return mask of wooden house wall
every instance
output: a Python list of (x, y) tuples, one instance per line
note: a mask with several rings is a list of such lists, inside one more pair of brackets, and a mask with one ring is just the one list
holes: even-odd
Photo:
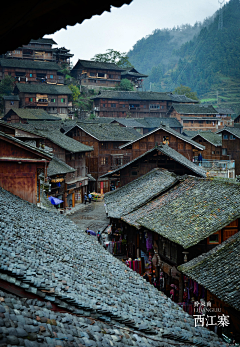
[(187, 120), (185, 119), (181, 121), (181, 122), (183, 126), (183, 130), (191, 130), (195, 131), (200, 130), (207, 130), (216, 131), (218, 128), (218, 122), (217, 120), (211, 121), (213, 120), (205, 120), (197, 119), (197, 116), (196, 119), (192, 120)]
[[(20, 77), (20, 82), (23, 83), (27, 83), (31, 82), (32, 84), (36, 84), (40, 83), (40, 80), (36, 77), (40, 74), (44, 74), (47, 78), (47, 81), (51, 83), (57, 83), (59, 79), (58, 80), (57, 71), (55, 70), (45, 70), (33, 69), (23, 68), (3, 67), (5, 68), (1, 68), (0, 77), (4, 78), (5, 76), (9, 75), (15, 78), (16, 78), (16, 82), (18, 82), (18, 76), (16, 76), (17, 72), (25, 73), (24, 74), (24, 75)], [(54, 76), (52, 77), (54, 78), (50, 78), (50, 75)], [(31, 78), (30, 74), (32, 74)]]
[[(96, 107), (97, 116), (104, 117), (125, 117), (130, 116), (135, 118), (150, 117), (165, 117), (167, 112), (168, 106), (167, 101), (160, 101), (138, 100), (129, 100), (107, 99), (94, 99), (94, 107)], [(160, 109), (154, 109), (150, 108), (150, 105), (158, 105)], [(137, 105), (133, 109), (130, 105)]]
[[(235, 140), (229, 139), (230, 133), (226, 131), (223, 131), (222, 134), (222, 149), (227, 149), (227, 157), (225, 157), (229, 160), (235, 160), (235, 175), (240, 175), (240, 139), (236, 137), (235, 136)], [(225, 140), (223, 135), (228, 135), (228, 140)]]
[(53, 152), (52, 153), (58, 158), (65, 162), (66, 162), (66, 153), (65, 149), (62, 148), (54, 143), (50, 140), (46, 138), (45, 137), (44, 144), (47, 146), (53, 149)]
[(70, 166), (76, 169), (76, 172), (73, 173), (75, 177), (86, 177), (86, 159), (85, 152), (81, 153), (67, 153), (66, 156), (66, 163)]
[(185, 174), (200, 177), (191, 170), (165, 155), (160, 152), (156, 153), (156, 150), (154, 152), (139, 160), (134, 162), (121, 170), (119, 174), (115, 174), (108, 180), (113, 181), (115, 180), (120, 181), (119, 187), (123, 186), (132, 181), (146, 174), (155, 168), (160, 168), (167, 169), (168, 171), (176, 173), (178, 175), (183, 175)]
[[(123, 154), (127, 152), (125, 150), (121, 150), (117, 147), (121, 145), (126, 142), (120, 142), (105, 141), (103, 142), (99, 141), (79, 128), (75, 128), (69, 131), (67, 135), (80, 142), (89, 146), (93, 146), (94, 150), (86, 153), (86, 165), (88, 169), (88, 173), (89, 173), (96, 179), (103, 174), (113, 169), (113, 158), (114, 158), (113, 154), (120, 154), (125, 155)], [(132, 159), (127, 155), (128, 161)]]
[(19, 100), (4, 100), (4, 116), (11, 108), (15, 107), (13, 108), (19, 108)]
[(204, 139), (200, 136), (198, 136), (194, 138), (194, 141), (200, 144), (201, 145), (205, 146), (205, 150), (204, 150), (201, 152), (202, 156), (204, 159), (217, 160), (222, 160), (222, 148), (221, 146), (217, 146), (217, 147), (212, 144)]
[(25, 200), (35, 204), (37, 201), (37, 168), (44, 168), (44, 164), (38, 163), (24, 163), (18, 164), (18, 162), (1, 162), (0, 169), (0, 186), (4, 189), (10, 192), (15, 195), (16, 195)]
[(3, 120), (4, 120), (8, 123), (19, 123), (26, 124), (27, 122), (27, 120), (21, 118), (13, 111), (12, 111), (6, 116), (8, 117), (4, 116)]
[(170, 134), (161, 128), (160, 130), (156, 131), (153, 133), (140, 139), (132, 144), (132, 159), (134, 159), (139, 156), (143, 154), (147, 151), (153, 148), (157, 144), (164, 143), (164, 137), (167, 137), (169, 141), (168, 145), (175, 150), (183, 155), (192, 162), (193, 156), (193, 152), (194, 146), (177, 137), (174, 135)]
[[(37, 155), (23, 148), (22, 148), (3, 140), (0, 140), (0, 157), (2, 158), (0, 166), (0, 186), (23, 199), (32, 203), (37, 203), (37, 168), (44, 168), (45, 163), (29, 163), (21, 161), (21, 159), (39, 159)], [(8, 158), (16, 158), (16, 161), (7, 161)], [(3, 159), (6, 158), (6, 161)]]

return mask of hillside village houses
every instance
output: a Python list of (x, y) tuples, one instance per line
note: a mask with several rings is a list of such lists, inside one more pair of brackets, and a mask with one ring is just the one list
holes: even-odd
[[(196, 313), (195, 302), (207, 301), (230, 317), (231, 329), (237, 331), (240, 326), (239, 315), (239, 278), (238, 263), (240, 207), (238, 203), (239, 185), (235, 179), (240, 169), (237, 150), (232, 144), (237, 141), (238, 131), (230, 117), (210, 105), (205, 106), (183, 95), (143, 91), (142, 79), (148, 77), (134, 68), (124, 70), (113, 64), (79, 60), (70, 72), (80, 88), (93, 89), (93, 119), (69, 119), (72, 92), (65, 82), (62, 67), (70, 64), (71, 52), (65, 48), (52, 48), (56, 43), (50, 39), (39, 39), (3, 55), (0, 60), (0, 81), (6, 76), (14, 76), (15, 86), (12, 94), (3, 96), (4, 112), (0, 121), (1, 159), (0, 180), (1, 196), (6, 196), (10, 204), (27, 206), (23, 200), (14, 200), (13, 194), (30, 203), (43, 207), (49, 196), (63, 201), (57, 205), (63, 211), (67, 208), (74, 208), (83, 202), (84, 193), (95, 192), (103, 195), (107, 215), (110, 220), (109, 228), (111, 240), (108, 245), (108, 252), (126, 261), (126, 265), (110, 257), (110, 263), (121, 265), (123, 275), (130, 273), (133, 285), (137, 285), (139, 278), (154, 300), (159, 295), (178, 308), (183, 308), (188, 317)], [(31, 291), (38, 298), (47, 298), (56, 310), (60, 307), (67, 312), (76, 312), (68, 308), (66, 302), (81, 309), (120, 319), (115, 311), (110, 314), (105, 306), (96, 309), (97, 303), (84, 304), (77, 299), (78, 292), (66, 290), (63, 295), (57, 286), (24, 279), (24, 286), (32, 284)], [(13, 282), (11, 293), (18, 293), (18, 283), (24, 275), (16, 272), (17, 281), (12, 266), (5, 276), (5, 268), (0, 270), (0, 288), (9, 288), (8, 280)], [(102, 265), (109, 255), (101, 246), (90, 242), (86, 234), (78, 231), (82, 243), (87, 245), (88, 251), (94, 248), (96, 253), (101, 254)], [(114, 90), (123, 78), (129, 79), (134, 85), (134, 91), (128, 92)], [(71, 226), (74, 238), (64, 229), (63, 239), (72, 240), (71, 249), (77, 247), (75, 227)], [(146, 272), (150, 281), (156, 276), (158, 283), (156, 291), (140, 278)], [(89, 254), (85, 253), (83, 272), (88, 280), (87, 269), (95, 270), (95, 262), (88, 268)], [(233, 280), (232, 287), (220, 281), (221, 271), (226, 278)], [(57, 214), (55, 227), (65, 225), (66, 221)], [(132, 315), (126, 322), (132, 327), (136, 325)], [(165, 332), (169, 338), (183, 340), (170, 332)], [(40, 216), (43, 211), (32, 208), (33, 213)], [(209, 262), (215, 270), (210, 275)], [(223, 257), (233, 265), (227, 267)], [(221, 269), (216, 261), (221, 257)], [(59, 276), (52, 267), (55, 277)], [(160, 305), (154, 312), (159, 313)], [(216, 278), (217, 288), (213, 285)], [(153, 331), (145, 327), (144, 331)], [(235, 257), (229, 253), (229, 248)]]

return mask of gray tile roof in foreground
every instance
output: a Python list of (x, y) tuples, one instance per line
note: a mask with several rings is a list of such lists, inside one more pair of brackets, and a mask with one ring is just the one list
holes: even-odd
[(167, 145), (168, 144), (161, 144), (151, 149), (133, 160), (122, 166), (116, 169), (101, 176), (102, 177), (106, 177), (110, 176), (115, 173), (120, 171), (126, 167), (130, 166), (133, 163), (139, 160), (141, 160), (150, 153), (154, 151), (159, 151), (167, 156), (171, 158), (192, 171), (201, 177), (206, 177), (206, 172), (203, 168), (198, 166), (189, 160), (181, 154)]
[(130, 142), (119, 147), (120, 149), (124, 148), (145, 137), (150, 135), (155, 132), (159, 130), (163, 130), (179, 138), (188, 143), (201, 150), (204, 150), (205, 148), (205, 147), (194, 141), (176, 131), (168, 126), (162, 125), (161, 126), (146, 134), (135, 140), (131, 141)]
[(238, 233), (229, 238), (220, 245), (214, 248), (210, 251), (201, 255), (186, 263), (178, 267), (179, 270), (202, 285), (221, 300), (240, 311), (240, 275), (239, 271), (240, 267), (240, 231)]
[[(18, 298), (0, 290), (0, 323), (1, 343), (28, 347), (33, 346), (84, 346), (101, 347), (105, 346), (124, 347), (128, 346), (145, 347), (175, 347), (181, 340), (190, 345), (200, 345), (204, 347), (227, 347), (215, 334), (205, 328), (194, 326), (194, 319), (161, 292), (147, 282), (137, 273), (115, 258), (98, 243), (95, 237), (87, 234), (65, 216), (44, 210), (21, 199), (0, 188), (0, 208), (1, 212), (0, 231), (0, 277), (9, 287), (14, 286), (22, 291), (23, 298)], [(53, 303), (61, 310), (67, 309), (69, 313), (51, 311)], [(24, 293), (37, 295), (37, 299), (25, 299)]]
[(43, 70), (57, 71), (61, 69), (60, 68), (58, 64), (53, 62), (44, 62), (31, 60), (23, 59), (0, 59), (0, 65), (3, 67), (15, 68), (24, 69)]
[(166, 190), (170, 187), (178, 182), (177, 176), (173, 173), (168, 172), (167, 170), (163, 170), (156, 168), (148, 173), (131, 182), (116, 190), (105, 194), (104, 199), (106, 205), (105, 207), (108, 217), (116, 218), (120, 218), (125, 215), (138, 208), (147, 202)]
[(64, 162), (55, 156), (54, 156), (50, 162), (47, 169), (47, 175), (49, 176), (53, 176), (59, 174), (65, 174), (73, 172), (77, 171), (76, 170), (76, 169), (68, 165)]
[(132, 225), (145, 227), (180, 245), (186, 249), (196, 244), (207, 237), (223, 228), (233, 221), (240, 217), (240, 203), (239, 199), (240, 189), (240, 184), (232, 180), (226, 180), (219, 178), (199, 178), (188, 176), (185, 180), (161, 196), (141, 208), (137, 211), (121, 218)]

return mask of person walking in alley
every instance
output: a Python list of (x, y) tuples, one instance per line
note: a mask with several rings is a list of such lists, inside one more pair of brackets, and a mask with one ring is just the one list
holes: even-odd
[(92, 197), (91, 193), (89, 192), (88, 196), (89, 200), (89, 203), (91, 203)]
[(86, 206), (87, 198), (87, 194), (85, 192), (84, 197), (84, 202)]

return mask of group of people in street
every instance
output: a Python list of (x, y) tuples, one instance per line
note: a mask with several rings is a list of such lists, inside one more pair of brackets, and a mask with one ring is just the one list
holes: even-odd
[(89, 190), (88, 196), (86, 192), (84, 195), (84, 202), (86, 206), (87, 200), (88, 200), (90, 204), (92, 199), (92, 194), (90, 192)]

